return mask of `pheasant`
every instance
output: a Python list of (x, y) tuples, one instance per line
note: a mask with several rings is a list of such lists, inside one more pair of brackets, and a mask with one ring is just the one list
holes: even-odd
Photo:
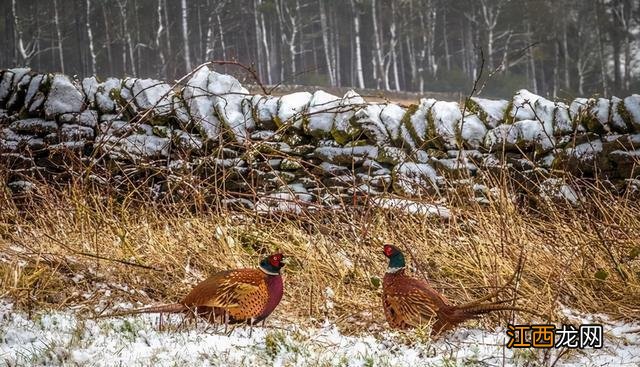
[(450, 304), (448, 300), (429, 285), (427, 281), (411, 277), (405, 274), (405, 261), (403, 253), (395, 246), (386, 244), (383, 250), (385, 255), (389, 260), (389, 265), (383, 280), (383, 305), (386, 319), (391, 328), (406, 329), (428, 324), (433, 321), (432, 332), (434, 336), (446, 331), (467, 320), (476, 318), (480, 315), (494, 311), (503, 310), (530, 311), (516, 307), (494, 303), (482, 303), (482, 301), (491, 297), (486, 297), (481, 300), (458, 306)]
[(142, 308), (105, 316), (118, 316), (145, 313), (190, 313), (207, 318), (210, 323), (236, 324), (245, 322), (252, 325), (264, 320), (272, 313), (279, 303), (283, 294), (283, 282), (280, 271), (287, 262), (283, 254), (277, 253), (262, 259), (258, 269), (253, 268), (229, 270), (218, 272), (196, 285), (186, 297), (179, 303), (167, 304)]

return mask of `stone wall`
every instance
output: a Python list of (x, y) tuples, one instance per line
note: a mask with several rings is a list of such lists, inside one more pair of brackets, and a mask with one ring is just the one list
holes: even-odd
[(549, 183), (566, 174), (609, 179), (622, 190), (639, 175), (635, 167), (640, 149), (640, 94), (623, 98), (577, 98), (569, 104), (554, 102), (520, 89), (511, 100), (491, 100), (473, 97), (463, 107), (456, 103), (423, 98), (418, 105), (403, 106), (392, 103), (368, 103), (352, 90), (339, 97), (322, 91), (293, 93), (281, 96), (250, 94), (235, 78), (202, 68), (193, 72), (184, 85), (171, 85), (162, 81), (132, 78), (99, 80), (94, 77), (77, 80), (61, 74), (39, 74), (20, 67), (0, 72), (0, 166), (8, 172), (5, 176), (11, 189), (19, 190), (35, 180), (67, 181), (71, 179), (89, 180), (117, 191), (146, 190), (156, 197), (188, 195), (192, 190), (208, 192), (204, 197), (267, 210), (300, 210), (305, 206), (326, 205), (363, 196), (394, 193), (407, 198), (438, 194), (452, 185), (505, 167), (516, 172), (540, 176)]

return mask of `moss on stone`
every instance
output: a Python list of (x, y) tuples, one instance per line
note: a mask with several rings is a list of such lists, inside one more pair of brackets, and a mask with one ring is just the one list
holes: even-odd
[(617, 106), (617, 111), (618, 113), (629, 130), (629, 131), (633, 132), (635, 131), (633, 121), (633, 119), (631, 115), (626, 108), (625, 103), (624, 105), (624, 100), (620, 100), (620, 101)]

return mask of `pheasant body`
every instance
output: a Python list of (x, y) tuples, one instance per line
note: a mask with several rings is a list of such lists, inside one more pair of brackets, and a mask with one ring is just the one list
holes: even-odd
[(283, 280), (279, 270), (285, 265), (284, 255), (276, 254), (264, 259), (260, 264), (259, 269), (237, 269), (218, 272), (198, 284), (178, 303), (147, 307), (122, 313), (109, 315), (110, 316), (157, 312), (162, 313), (181, 313), (190, 312), (207, 318), (211, 323), (227, 323), (232, 324), (246, 322), (250, 324), (254, 324), (267, 318), (276, 308), (283, 296)]
[(283, 283), (281, 275), (269, 275), (258, 269), (237, 269), (214, 274), (197, 285), (180, 303), (184, 306), (202, 315), (206, 314), (214, 321), (228, 322), (232, 324), (243, 322), (257, 323), (271, 314), (282, 298), (283, 292)]
[(494, 303), (471, 303), (461, 306), (451, 305), (448, 300), (429, 285), (427, 281), (411, 277), (405, 274), (405, 261), (402, 253), (396, 246), (384, 245), (384, 253), (389, 259), (389, 268), (383, 279), (383, 306), (386, 319), (392, 328), (405, 329), (416, 327), (432, 323), (432, 334), (436, 335), (453, 328), (464, 321), (476, 318), (481, 315), (489, 312), (501, 310), (518, 310), (518, 308)]

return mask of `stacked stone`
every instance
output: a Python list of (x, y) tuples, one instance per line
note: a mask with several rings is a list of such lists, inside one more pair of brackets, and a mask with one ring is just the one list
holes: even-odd
[(510, 101), (472, 97), (462, 108), (458, 103), (424, 99), (415, 105), (403, 106), (393, 103), (368, 103), (353, 90), (340, 97), (322, 91), (293, 93), (278, 97), (249, 94), (235, 78), (202, 67), (194, 72), (184, 85), (172, 85), (158, 80), (132, 78), (98, 80), (95, 76), (78, 81), (61, 74), (38, 74), (23, 68), (5, 70), (0, 73), (0, 164), (8, 168), (10, 182), (32, 177), (58, 177), (91, 165), (95, 177), (105, 183), (122, 182), (150, 185), (161, 191), (168, 191), (191, 176), (240, 195), (251, 193), (256, 200), (233, 199), (225, 201), (266, 210), (298, 211), (310, 206), (351, 202), (363, 197), (391, 192), (410, 197), (435, 194), (457, 182), (468, 182), (469, 177), (505, 167), (524, 173), (551, 175), (552, 170), (565, 170), (577, 175), (594, 175), (615, 179), (634, 179), (640, 139), (640, 94), (623, 98), (577, 98), (569, 105), (548, 100), (522, 89)]

